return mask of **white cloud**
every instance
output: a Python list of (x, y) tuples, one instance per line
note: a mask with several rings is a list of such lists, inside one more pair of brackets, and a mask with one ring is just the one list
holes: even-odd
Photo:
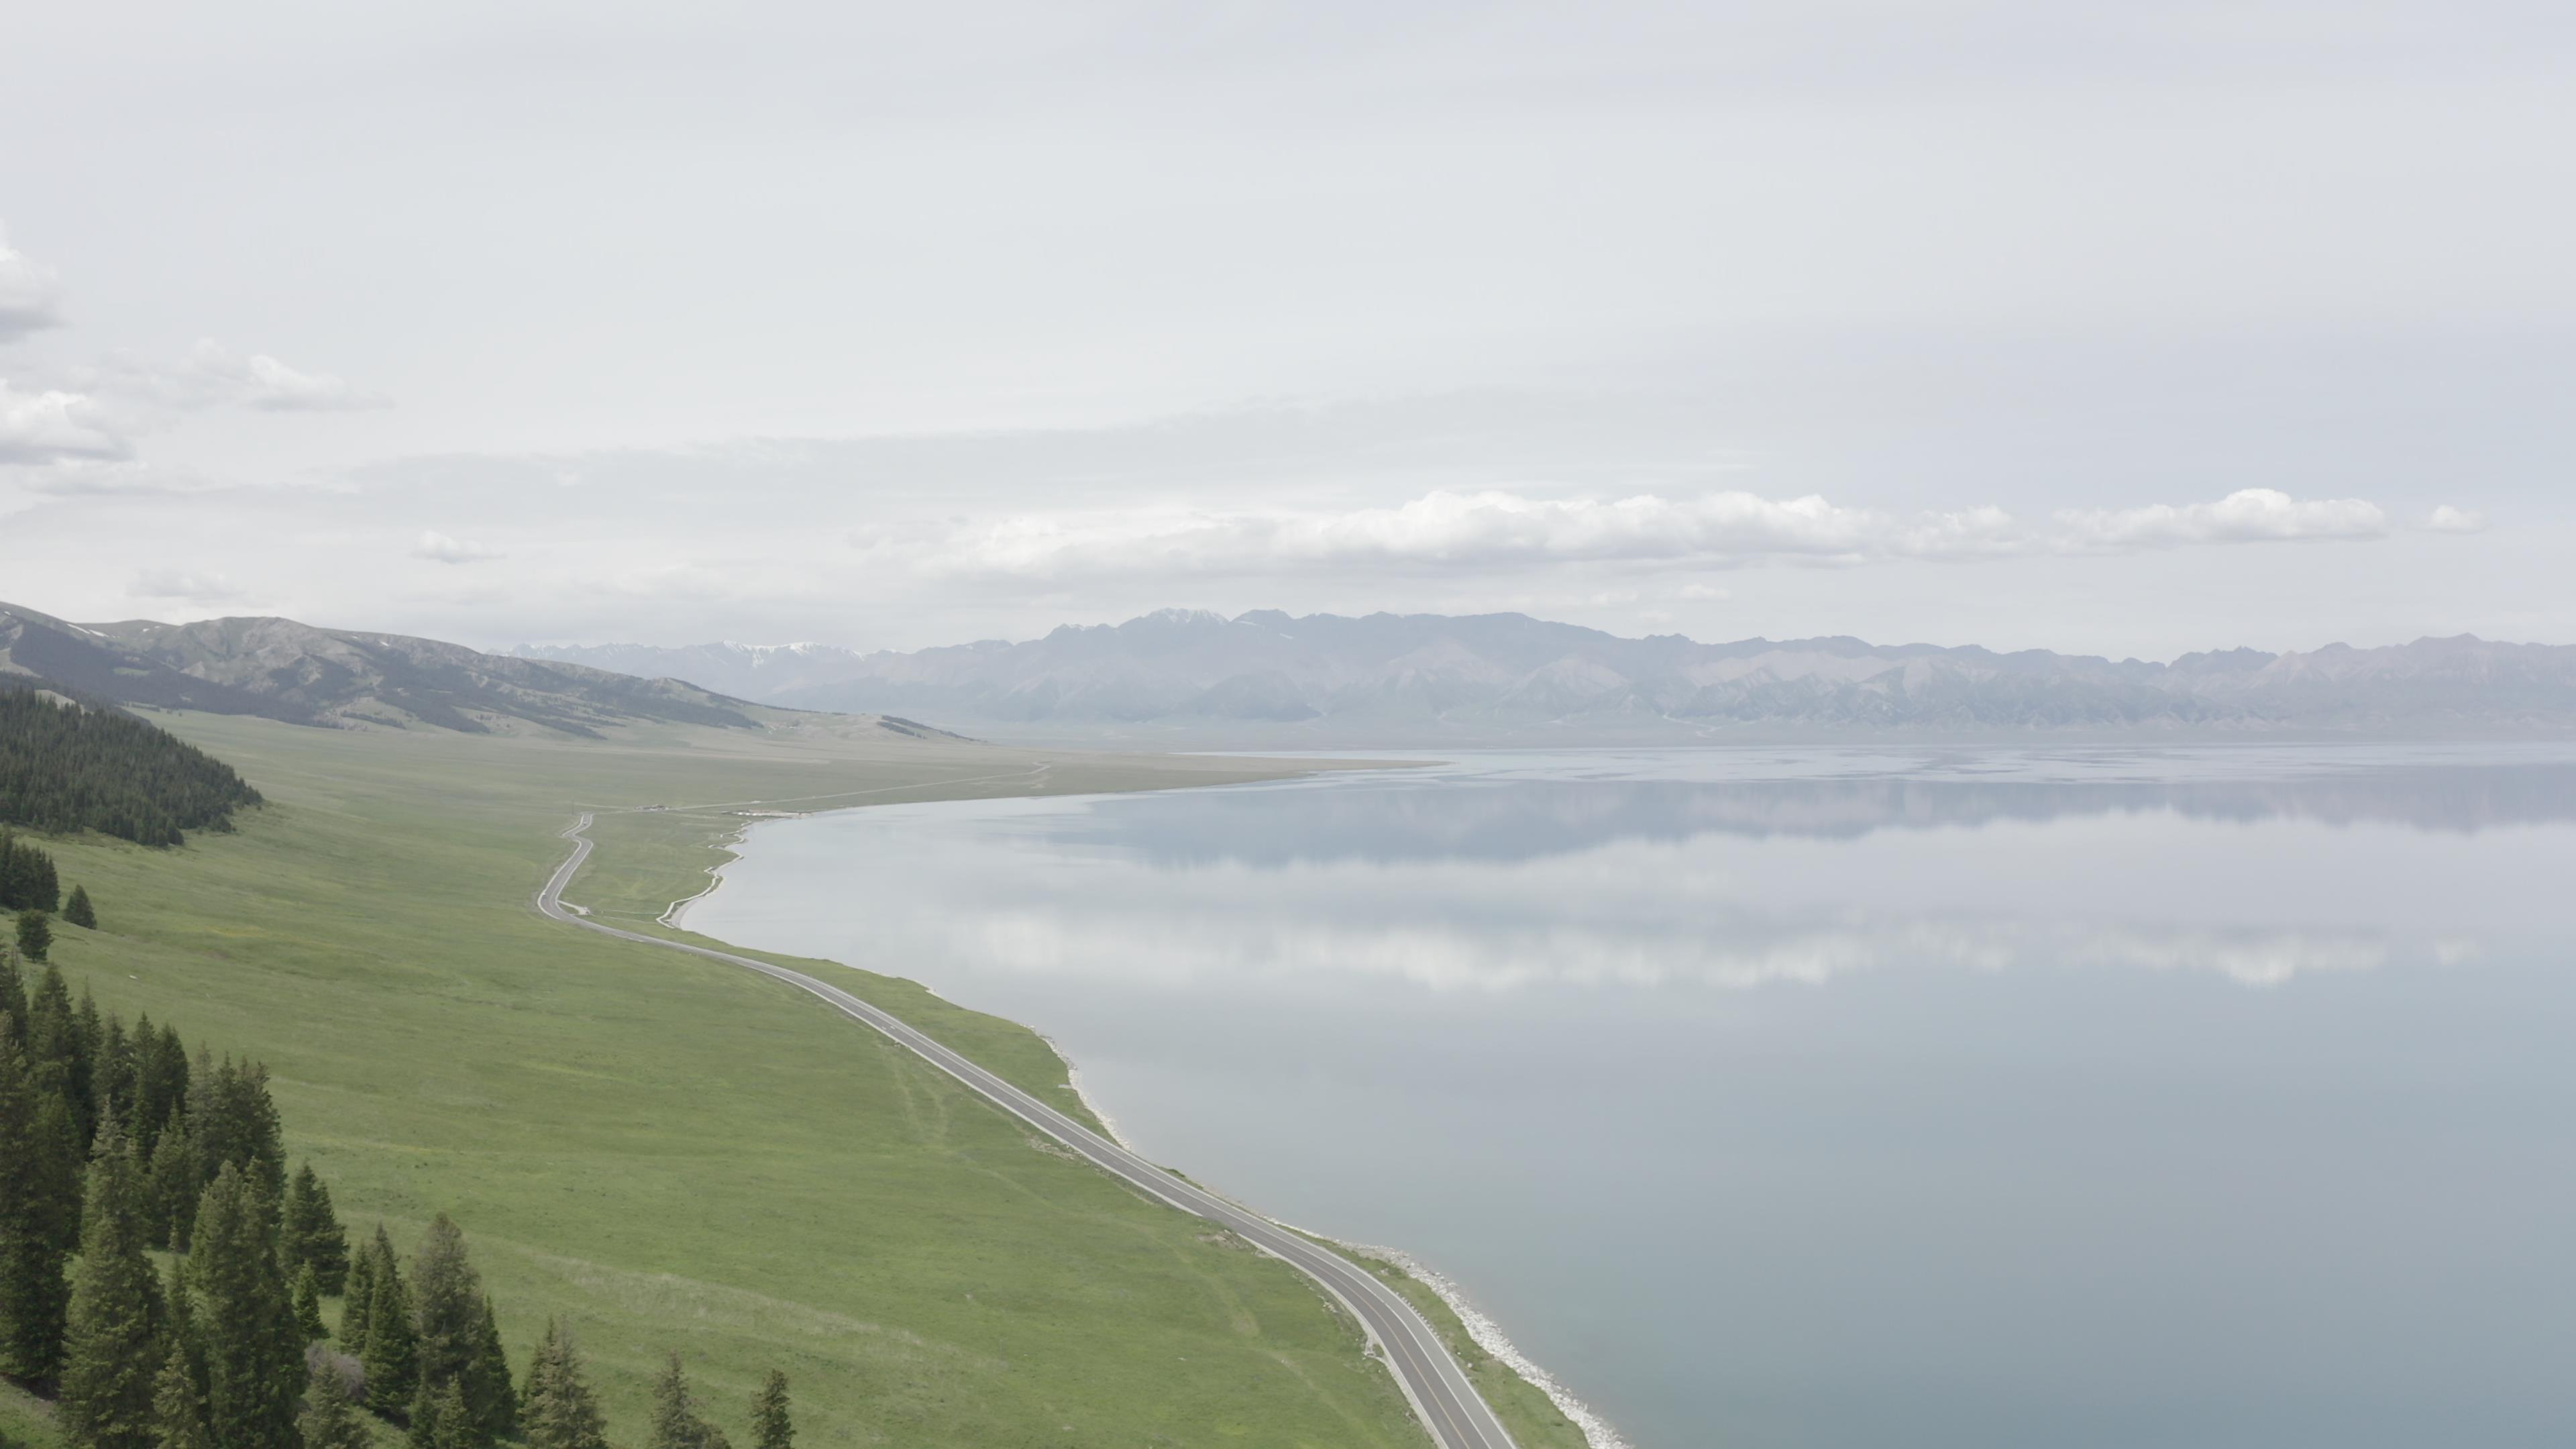
[(2484, 530), (2487, 525), (2486, 515), (2480, 511), (2463, 509), (2446, 504), (2434, 507), (2422, 520), (2421, 527), (2428, 531), (2454, 533), (2476, 533)]
[(411, 551), (412, 557), (450, 564), (460, 564), (498, 559), (505, 556), (501, 550), (484, 544), (454, 538), (432, 531), (423, 531)]
[(181, 394), (202, 405), (222, 403), (272, 411), (331, 411), (379, 408), (391, 405), (383, 395), (362, 390), (335, 375), (303, 372), (265, 354), (241, 354), (209, 339), (198, 341), (180, 370)]
[(2216, 502), (2177, 506), (2160, 504), (2120, 510), (2062, 510), (2055, 515), (2068, 548), (2119, 551), (2210, 543), (2372, 539), (2386, 536), (2391, 528), (2386, 514), (2378, 505), (2357, 499), (2298, 500), (2276, 489), (2256, 488), (2237, 491)]
[(61, 285), (52, 269), (9, 247), (4, 229), (0, 231), (0, 342), (11, 341), (60, 323)]
[(220, 573), (198, 573), (172, 568), (159, 568), (138, 572), (127, 587), (127, 595), (140, 598), (167, 598), (203, 603), (235, 601), (247, 597), (246, 592)]
[(121, 459), (131, 451), (124, 433), (91, 396), (67, 390), (17, 391), (5, 380), (0, 380), (0, 464), (44, 464), (73, 460)]
[[(2212, 503), (2057, 513), (2048, 526), (2032, 526), (1993, 506), (1905, 515), (1835, 504), (1818, 495), (1776, 500), (1737, 490), (1676, 499), (1646, 493), (1616, 500), (1532, 497), (1506, 491), (1435, 491), (1397, 507), (1302, 513), (1143, 513), (1083, 518), (1026, 515), (962, 529), (927, 545), (918, 561), (931, 574), (1053, 578), (1105, 574), (1203, 574), (1247, 571), (1298, 572), (1370, 567), (1420, 570), (1497, 569), (1572, 562), (1720, 566), (1769, 560), (1841, 566), (1891, 558), (1956, 559), (2133, 551), (2193, 544), (2385, 537), (2390, 528), (2383, 509), (2362, 500), (2299, 500), (2271, 489), (2248, 489)], [(910, 539), (892, 531), (856, 540), (864, 547), (901, 552)]]

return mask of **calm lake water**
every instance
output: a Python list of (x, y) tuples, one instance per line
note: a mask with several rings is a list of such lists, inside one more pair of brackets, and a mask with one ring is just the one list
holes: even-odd
[(1154, 795), (877, 807), (761, 826), (690, 925), (729, 940), (892, 971), (1049, 1033), (1079, 1066), (1085, 1091), (1141, 1149), (1290, 1222), (1351, 1240), (1400, 1245), (1453, 1279), (1516, 1343), (1641, 1449), (1693, 1446), (2424, 1446), (2576, 1444), (2576, 753), (2562, 748), (2211, 749), (1875, 752), (1761, 749), (1470, 755), (1424, 769)]

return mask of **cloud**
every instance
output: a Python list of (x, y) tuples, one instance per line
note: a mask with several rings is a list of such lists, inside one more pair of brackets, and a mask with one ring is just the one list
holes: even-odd
[(2420, 526), (2427, 531), (2465, 534), (2483, 531), (2487, 525), (2485, 513), (2475, 510), (2468, 510), (2445, 504), (2434, 507), (2423, 519)]
[(235, 601), (247, 597), (246, 592), (220, 573), (201, 574), (172, 568), (139, 571), (127, 587), (127, 595), (140, 598), (170, 598), (202, 603)]
[(60, 324), (61, 285), (54, 271), (8, 246), (5, 230), (0, 228), (0, 342), (8, 342)]
[(2177, 507), (2163, 504), (2120, 510), (2063, 510), (2054, 515), (2067, 550), (2125, 551), (2195, 544), (2321, 540), (2361, 540), (2385, 537), (2391, 529), (2387, 515), (2378, 505), (2357, 499), (2298, 500), (2277, 489), (2242, 489), (2218, 501)]
[(454, 538), (432, 531), (423, 531), (411, 551), (411, 557), (449, 564), (461, 564), (498, 559), (505, 556), (501, 550), (484, 544)]
[(128, 456), (131, 444), (103, 407), (86, 394), (64, 390), (20, 391), (0, 379), (0, 463), (41, 464), (81, 460), (108, 460)]
[(198, 341), (179, 371), (177, 395), (184, 405), (193, 400), (197, 405), (227, 404), (272, 411), (335, 411), (390, 407), (390, 400), (381, 394), (365, 391), (334, 375), (301, 371), (265, 354), (243, 355), (209, 339)]
[[(1146, 513), (1075, 519), (1030, 515), (955, 531), (927, 547), (919, 562), (931, 574), (1052, 578), (1118, 573), (1205, 574), (1247, 571), (1295, 572), (1374, 567), (1430, 571), (1607, 561), (1653, 567), (1737, 565), (1768, 560), (1846, 566), (1889, 558), (1960, 559), (2125, 552), (2200, 544), (2384, 538), (2389, 519), (2377, 505), (2359, 500), (2298, 500), (2275, 490), (2249, 488), (2212, 503), (2057, 513), (2047, 525), (2028, 524), (1993, 506), (1905, 515), (1835, 504), (1820, 496), (1774, 499), (1736, 490), (1675, 499), (1647, 493), (1614, 500), (1533, 497), (1506, 491), (1435, 491), (1397, 507), (1302, 513)], [(861, 547), (899, 552), (912, 540), (893, 531), (854, 539)]]

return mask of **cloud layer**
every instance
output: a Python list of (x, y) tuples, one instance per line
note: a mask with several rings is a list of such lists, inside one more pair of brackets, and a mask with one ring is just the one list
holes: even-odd
[(433, 531), (422, 531), (411, 552), (411, 557), (448, 564), (461, 564), (498, 559), (505, 556), (501, 550), (487, 545), (455, 538)]
[[(1051, 579), (1110, 573), (1302, 572), (1351, 568), (1504, 569), (1577, 562), (1665, 566), (1731, 566), (1766, 561), (1844, 565), (1891, 559), (1941, 560), (2130, 552), (2207, 544), (2377, 539), (2391, 531), (2381, 507), (2360, 499), (2299, 500), (2277, 490), (2256, 487), (2211, 502), (2111, 510), (2064, 510), (2037, 524), (1990, 506), (1904, 515), (1807, 496), (1779, 500), (1734, 490), (1681, 498), (1644, 494), (1616, 499), (1536, 497), (1511, 491), (1434, 491), (1396, 507), (1325, 512), (1145, 513), (1089, 518), (1026, 515), (963, 530), (930, 546), (918, 562), (927, 573)], [(865, 548), (903, 552), (913, 540), (872, 532), (856, 540)]]
[(60, 324), (61, 285), (54, 271), (8, 245), (5, 229), (0, 229), (0, 343), (5, 343)]
[(69, 461), (118, 459), (130, 454), (130, 444), (102, 406), (84, 394), (62, 390), (21, 391), (0, 378), (0, 464), (50, 464)]

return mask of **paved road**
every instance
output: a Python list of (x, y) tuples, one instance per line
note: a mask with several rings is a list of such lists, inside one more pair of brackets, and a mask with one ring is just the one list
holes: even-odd
[(623, 930), (582, 918), (560, 902), (561, 892), (593, 849), (585, 834), (595, 817), (585, 812), (563, 835), (575, 848), (534, 899), (537, 910), (551, 918), (628, 941), (688, 952), (764, 974), (804, 990), (912, 1051), (1011, 1115), (1066, 1146), (1151, 1197), (1223, 1226), (1309, 1275), (1351, 1311), (1386, 1358), (1416, 1414), (1441, 1449), (1513, 1449), (1513, 1443), (1431, 1328), (1408, 1303), (1362, 1268), (1232, 1203), (1197, 1188), (1041, 1102), (871, 1004), (806, 974), (749, 958)]

